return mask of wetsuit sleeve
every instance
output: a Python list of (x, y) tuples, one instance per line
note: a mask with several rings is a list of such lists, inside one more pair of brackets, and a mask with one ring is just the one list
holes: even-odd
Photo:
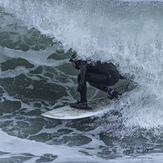
[(86, 77), (87, 67), (87, 63), (83, 61), (82, 60), (79, 66), (80, 70), (80, 80), (78, 84), (78, 91), (80, 92), (82, 88), (86, 81)]

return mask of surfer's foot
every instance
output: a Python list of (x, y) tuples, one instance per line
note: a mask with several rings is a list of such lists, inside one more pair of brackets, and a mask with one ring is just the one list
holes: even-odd
[(109, 96), (107, 97), (112, 100), (112, 99), (117, 98), (118, 98), (119, 95), (122, 95), (120, 94), (116, 91), (112, 89), (109, 89), (108, 92)]
[(88, 109), (87, 102), (83, 102), (79, 101), (76, 103), (71, 103), (70, 106), (74, 108), (84, 109)]

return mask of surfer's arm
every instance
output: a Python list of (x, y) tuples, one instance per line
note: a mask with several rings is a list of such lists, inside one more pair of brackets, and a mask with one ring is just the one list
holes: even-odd
[(82, 60), (79, 66), (80, 70), (80, 80), (78, 84), (78, 91), (81, 91), (83, 85), (85, 84), (86, 80), (87, 64), (87, 63), (83, 61)]

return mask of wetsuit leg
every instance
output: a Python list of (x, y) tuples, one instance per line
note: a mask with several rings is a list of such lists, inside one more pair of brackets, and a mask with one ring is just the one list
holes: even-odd
[(116, 84), (117, 79), (114, 78), (108, 75), (91, 73), (87, 73), (86, 77), (86, 81), (87, 81), (92, 85), (93, 82), (95, 87), (99, 87), (114, 86), (112, 85)]
[(101, 85), (94, 83), (88, 81), (90, 85), (105, 92), (109, 91), (108, 90), (108, 86)]
[[(91, 85), (101, 90), (110, 94), (110, 98), (109, 96), (110, 99), (117, 98), (119, 94), (118, 93), (117, 91), (113, 91), (111, 95), (110, 92), (110, 88), (109, 90), (108, 86), (111, 86), (115, 84), (119, 79), (120, 78), (114, 78), (116, 79), (110, 78), (107, 76), (98, 74), (88, 73), (86, 77), (86, 81), (88, 81), (90, 85)], [(99, 83), (96, 83), (97, 82)]]
[[(107, 92), (108, 90), (108, 86), (113, 86), (119, 79), (111, 77), (108, 75), (99, 74), (91, 73), (87, 73), (86, 76), (86, 81), (88, 81), (90, 85), (91, 85), (103, 91)], [(80, 92), (81, 98), (81, 102), (86, 102), (87, 100), (86, 92), (87, 90), (86, 83), (85, 83), (82, 88)], [(78, 83), (80, 82), (81, 78), (80, 73), (78, 76)]]

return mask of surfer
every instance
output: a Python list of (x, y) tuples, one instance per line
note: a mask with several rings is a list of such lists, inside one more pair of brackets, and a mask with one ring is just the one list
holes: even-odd
[(87, 99), (86, 92), (87, 91), (86, 82), (87, 82), (91, 85), (101, 90), (106, 92), (110, 95), (110, 99), (117, 98), (119, 94), (118, 93), (118, 92), (108, 88), (108, 86), (112, 86), (116, 84), (122, 76), (119, 73), (116, 67), (111, 63), (102, 63), (99, 61), (95, 63), (88, 61), (84, 61), (80, 59), (78, 59), (78, 57), (76, 53), (74, 53), (71, 57), (69, 61), (71, 62), (72, 66), (78, 70), (80, 70), (80, 72), (78, 76), (78, 87), (77, 89), (80, 93), (81, 100), (76, 103), (71, 103), (70, 106), (75, 108), (84, 109), (88, 109), (87, 103)]

